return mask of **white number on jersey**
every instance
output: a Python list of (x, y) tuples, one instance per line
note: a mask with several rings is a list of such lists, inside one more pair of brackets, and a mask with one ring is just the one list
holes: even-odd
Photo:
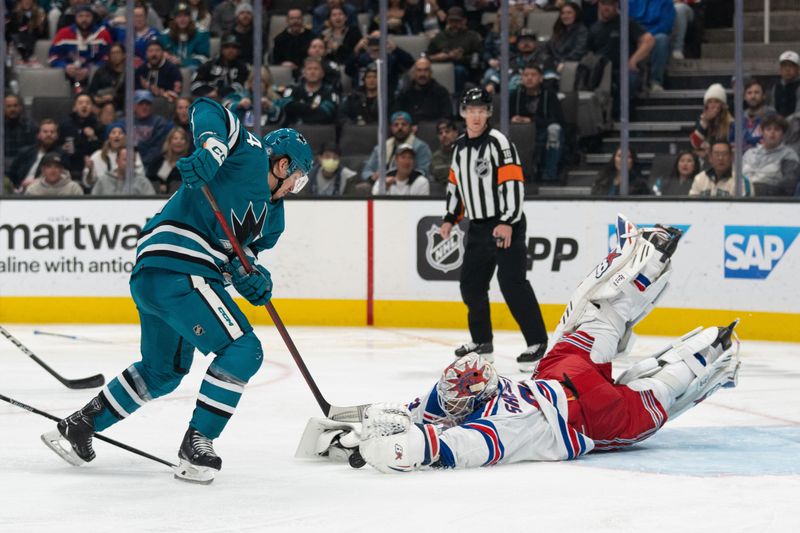
[(260, 140), (253, 133), (248, 131), (247, 134), (247, 138), (246, 142), (252, 146), (259, 148), (257, 149), (262, 149), (262, 144)]

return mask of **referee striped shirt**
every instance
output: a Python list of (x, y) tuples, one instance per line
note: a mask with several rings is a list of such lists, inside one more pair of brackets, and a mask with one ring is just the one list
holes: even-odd
[(456, 224), (465, 215), (471, 220), (484, 220), (497, 217), (502, 223), (513, 224), (519, 221), (523, 215), (524, 183), (523, 173), (516, 147), (501, 132), (495, 129), (487, 128), (486, 132), (475, 138), (468, 138), (466, 134), (456, 139), (446, 193), (446, 204), (447, 212), (444, 221)]

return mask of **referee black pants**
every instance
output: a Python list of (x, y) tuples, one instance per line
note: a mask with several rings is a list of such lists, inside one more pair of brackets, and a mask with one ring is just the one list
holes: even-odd
[(526, 277), (527, 256), (526, 235), (526, 220), (524, 214), (522, 219), (512, 226), (512, 239), (510, 248), (498, 248), (492, 233), (498, 222), (496, 218), (483, 221), (471, 221), (469, 227), (465, 255), (460, 277), (460, 286), (463, 302), (468, 306), (468, 323), (473, 342), (480, 343), (489, 342), (493, 338), (488, 294), (490, 281), (497, 267), (500, 289), (512, 315), (518, 324), (528, 346), (547, 342), (547, 334), (537, 299), (531, 286)]

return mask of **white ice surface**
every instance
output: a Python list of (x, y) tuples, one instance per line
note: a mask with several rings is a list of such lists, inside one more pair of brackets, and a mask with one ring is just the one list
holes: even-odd
[[(211, 486), (197, 486), (176, 481), (168, 468), (96, 441), (97, 460), (78, 468), (68, 465), (41, 444), (39, 434), (54, 428), (54, 423), (0, 401), (0, 532), (123, 531), (144, 532), (298, 531), (421, 532), (450, 530), (646, 532), (657, 531), (800, 531), (800, 401), (800, 345), (743, 341), (739, 388), (720, 392), (635, 448), (622, 452), (589, 456), (571, 463), (528, 463), (465, 471), (431, 471), (389, 477), (368, 468), (353, 470), (346, 465), (293, 459), (293, 454), (308, 417), (319, 416), (319, 410), (277, 333), (272, 328), (257, 328), (266, 352), (266, 363), (251, 382), (232, 421), (215, 446), (225, 465)], [(340, 405), (380, 401), (409, 401), (432, 385), (465, 333), (458, 331), (291, 327), (290, 332), (328, 401)], [(14, 325), (8, 329), (67, 378), (84, 377), (101, 371), (110, 380), (138, 357), (138, 328), (131, 326), (43, 326), (39, 329), (112, 342), (103, 344), (34, 335), (35, 327)], [(174, 394), (148, 404), (129, 419), (109, 429), (106, 434), (172, 462), (194, 407), (195, 395), (209, 360), (197, 354), (193, 369)], [(4, 339), (0, 339), (0, 393), (63, 417), (84, 404), (96, 391), (69, 391)], [(513, 359), (523, 345), (518, 333), (502, 332), (496, 335), (497, 367), (502, 374), (519, 378)], [(633, 356), (658, 348), (665, 339), (640, 337)]]

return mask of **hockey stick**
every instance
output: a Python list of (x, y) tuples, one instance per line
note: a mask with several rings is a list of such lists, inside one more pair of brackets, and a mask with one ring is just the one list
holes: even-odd
[[(165, 460), (152, 455), (146, 452), (142, 451), (98, 433), (93, 433), (93, 437), (140, 456), (173, 468), (177, 468), (177, 465)], [(15, 400), (0, 393), (0, 399), (12, 405), (57, 422), (61, 419), (51, 414)]]
[[(265, 307), (289, 351), (321, 409), (326, 417), (334, 420), (346, 422), (360, 422), (363, 418), (363, 412), (369, 404), (344, 407), (331, 405), (324, 397), (310, 373), (280, 317), (271, 302), (266, 302)], [(247, 273), (252, 272), (253, 268), (236, 237), (231, 230), (210, 190), (204, 185), (202, 190), (233, 249)]]
[(18, 348), (32, 359), (65, 386), (71, 389), (84, 389), (102, 386), (105, 382), (105, 378), (102, 374), (98, 374), (84, 378), (74, 379), (69, 379), (65, 378), (59, 374), (44, 362), (3, 327), (0, 325), (0, 333), (4, 336)]
[(86, 337), (73, 335), (64, 334), (39, 330), (34, 330), (33, 335), (49, 336), (63, 338), (72, 340), (81, 341), (100, 344), (112, 344), (112, 342), (110, 341), (94, 339)]

